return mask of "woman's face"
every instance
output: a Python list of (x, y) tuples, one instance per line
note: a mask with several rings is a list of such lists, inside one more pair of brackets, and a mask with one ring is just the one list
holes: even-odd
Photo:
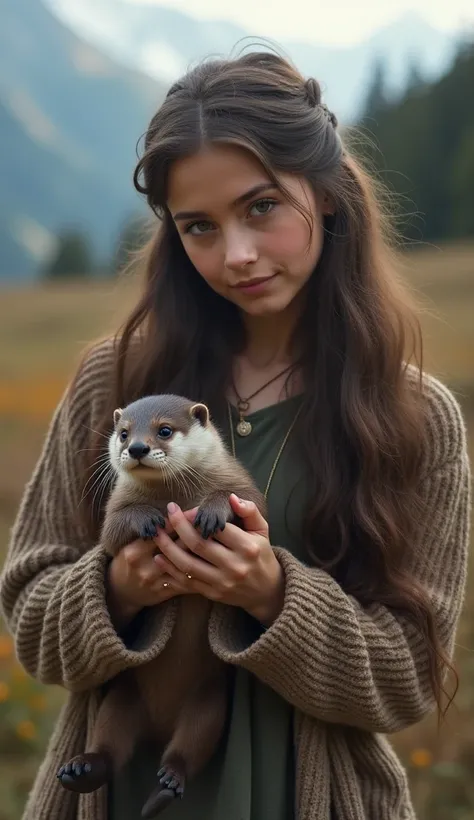
[(295, 198), (312, 217), (313, 233), (311, 240), (308, 223), (303, 216), (274, 185), (260, 164), (251, 153), (237, 147), (210, 145), (192, 156), (177, 160), (171, 168), (168, 183), (168, 207), (174, 220), (185, 250), (194, 266), (212, 289), (247, 313), (258, 316), (281, 312), (290, 305), (308, 280), (320, 256), (323, 242), (322, 217), (331, 210), (322, 195), (319, 202), (306, 180), (284, 173), (278, 177)]

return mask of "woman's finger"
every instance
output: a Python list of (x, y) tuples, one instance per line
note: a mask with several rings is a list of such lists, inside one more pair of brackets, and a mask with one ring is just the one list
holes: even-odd
[[(166, 599), (171, 598), (175, 595), (192, 594), (198, 594), (210, 600), (217, 601), (222, 600), (222, 591), (220, 587), (209, 584), (194, 577), (190, 578), (172, 565), (170, 565), (170, 571), (163, 575), (162, 582), (169, 584), (169, 594)], [(164, 562), (167, 564), (167, 559), (162, 556), (158, 556), (155, 560), (159, 563)]]
[(183, 514), (187, 520), (191, 523), (193, 523), (196, 517), (197, 512), (199, 508), (197, 505), (196, 507), (192, 508), (191, 509), (182, 511)]
[(258, 509), (255, 503), (251, 501), (240, 499), (236, 494), (231, 494), (229, 499), (233, 510), (237, 516), (241, 519), (244, 529), (248, 532), (253, 532), (268, 538), (269, 532), (268, 523)]
[(154, 560), (159, 570), (163, 577), (166, 575), (176, 579), (181, 578), (185, 579), (187, 578), (186, 574), (177, 570), (177, 569), (169, 560), (163, 553), (155, 556)]
[(225, 553), (220, 545), (215, 540), (209, 539), (203, 539), (199, 532), (187, 518), (181, 509), (177, 505), (173, 505), (169, 512), (170, 522), (185, 548), (192, 551), (196, 555), (215, 566), (222, 567), (226, 562), (226, 558)]
[[(185, 550), (181, 545), (174, 541), (165, 533), (161, 533), (157, 536), (156, 541), (161, 551), (168, 560), (167, 569), (176, 577), (183, 580), (190, 576), (205, 583), (212, 584), (217, 582), (218, 578), (218, 572), (215, 566)], [(154, 561), (158, 561), (161, 556), (156, 556)], [(175, 575), (177, 570), (179, 574)]]
[(190, 589), (184, 585), (171, 574), (165, 574), (153, 585), (152, 594), (155, 594), (160, 602), (168, 601), (174, 597), (181, 595), (189, 594)]
[[(191, 524), (193, 523), (197, 513), (198, 507), (195, 507), (189, 510), (182, 511), (185, 517)], [(174, 532), (173, 527), (169, 520), (169, 518), (165, 517), (165, 524), (164, 531), (170, 535)]]

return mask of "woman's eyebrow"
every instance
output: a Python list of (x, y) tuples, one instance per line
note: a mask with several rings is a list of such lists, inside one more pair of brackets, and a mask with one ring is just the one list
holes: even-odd
[[(262, 183), (253, 187), (243, 194), (238, 197), (232, 204), (235, 207), (247, 201), (262, 192), (279, 187), (274, 182), (269, 182), (267, 183)], [(198, 219), (206, 218), (207, 214), (202, 211), (181, 211), (174, 214), (173, 218), (177, 221), (181, 220)]]

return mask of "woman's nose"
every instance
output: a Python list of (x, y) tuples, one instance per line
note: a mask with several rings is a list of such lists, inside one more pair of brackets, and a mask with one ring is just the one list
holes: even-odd
[(226, 236), (225, 255), (225, 264), (227, 268), (234, 270), (239, 270), (251, 263), (257, 261), (258, 257), (258, 253), (255, 244), (247, 233), (239, 232), (227, 237)]

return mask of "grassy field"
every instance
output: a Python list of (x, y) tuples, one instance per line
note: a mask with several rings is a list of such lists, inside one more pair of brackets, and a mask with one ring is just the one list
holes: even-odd
[[(0, 562), (22, 491), (38, 455), (50, 417), (85, 343), (117, 327), (135, 298), (137, 289), (133, 280), (104, 283), (74, 284), (2, 291), (0, 298), (0, 417), (2, 428), (2, 466), (0, 473)], [(474, 582), (470, 577), (463, 617), (458, 636), (456, 659), (461, 679), (460, 691), (444, 725), (439, 731), (433, 717), (394, 738), (394, 742), (408, 769), (419, 820), (474, 820), (474, 788), (471, 777), (474, 767)], [(425, 367), (452, 387), (461, 401), (470, 433), (471, 457), (474, 438), (474, 244), (462, 246), (418, 249), (402, 259), (402, 269), (423, 301), (422, 323), (425, 337)], [(58, 688), (40, 686), (25, 675), (14, 659), (11, 640), (0, 624), (0, 820), (19, 820), (28, 790), (64, 694)]]

